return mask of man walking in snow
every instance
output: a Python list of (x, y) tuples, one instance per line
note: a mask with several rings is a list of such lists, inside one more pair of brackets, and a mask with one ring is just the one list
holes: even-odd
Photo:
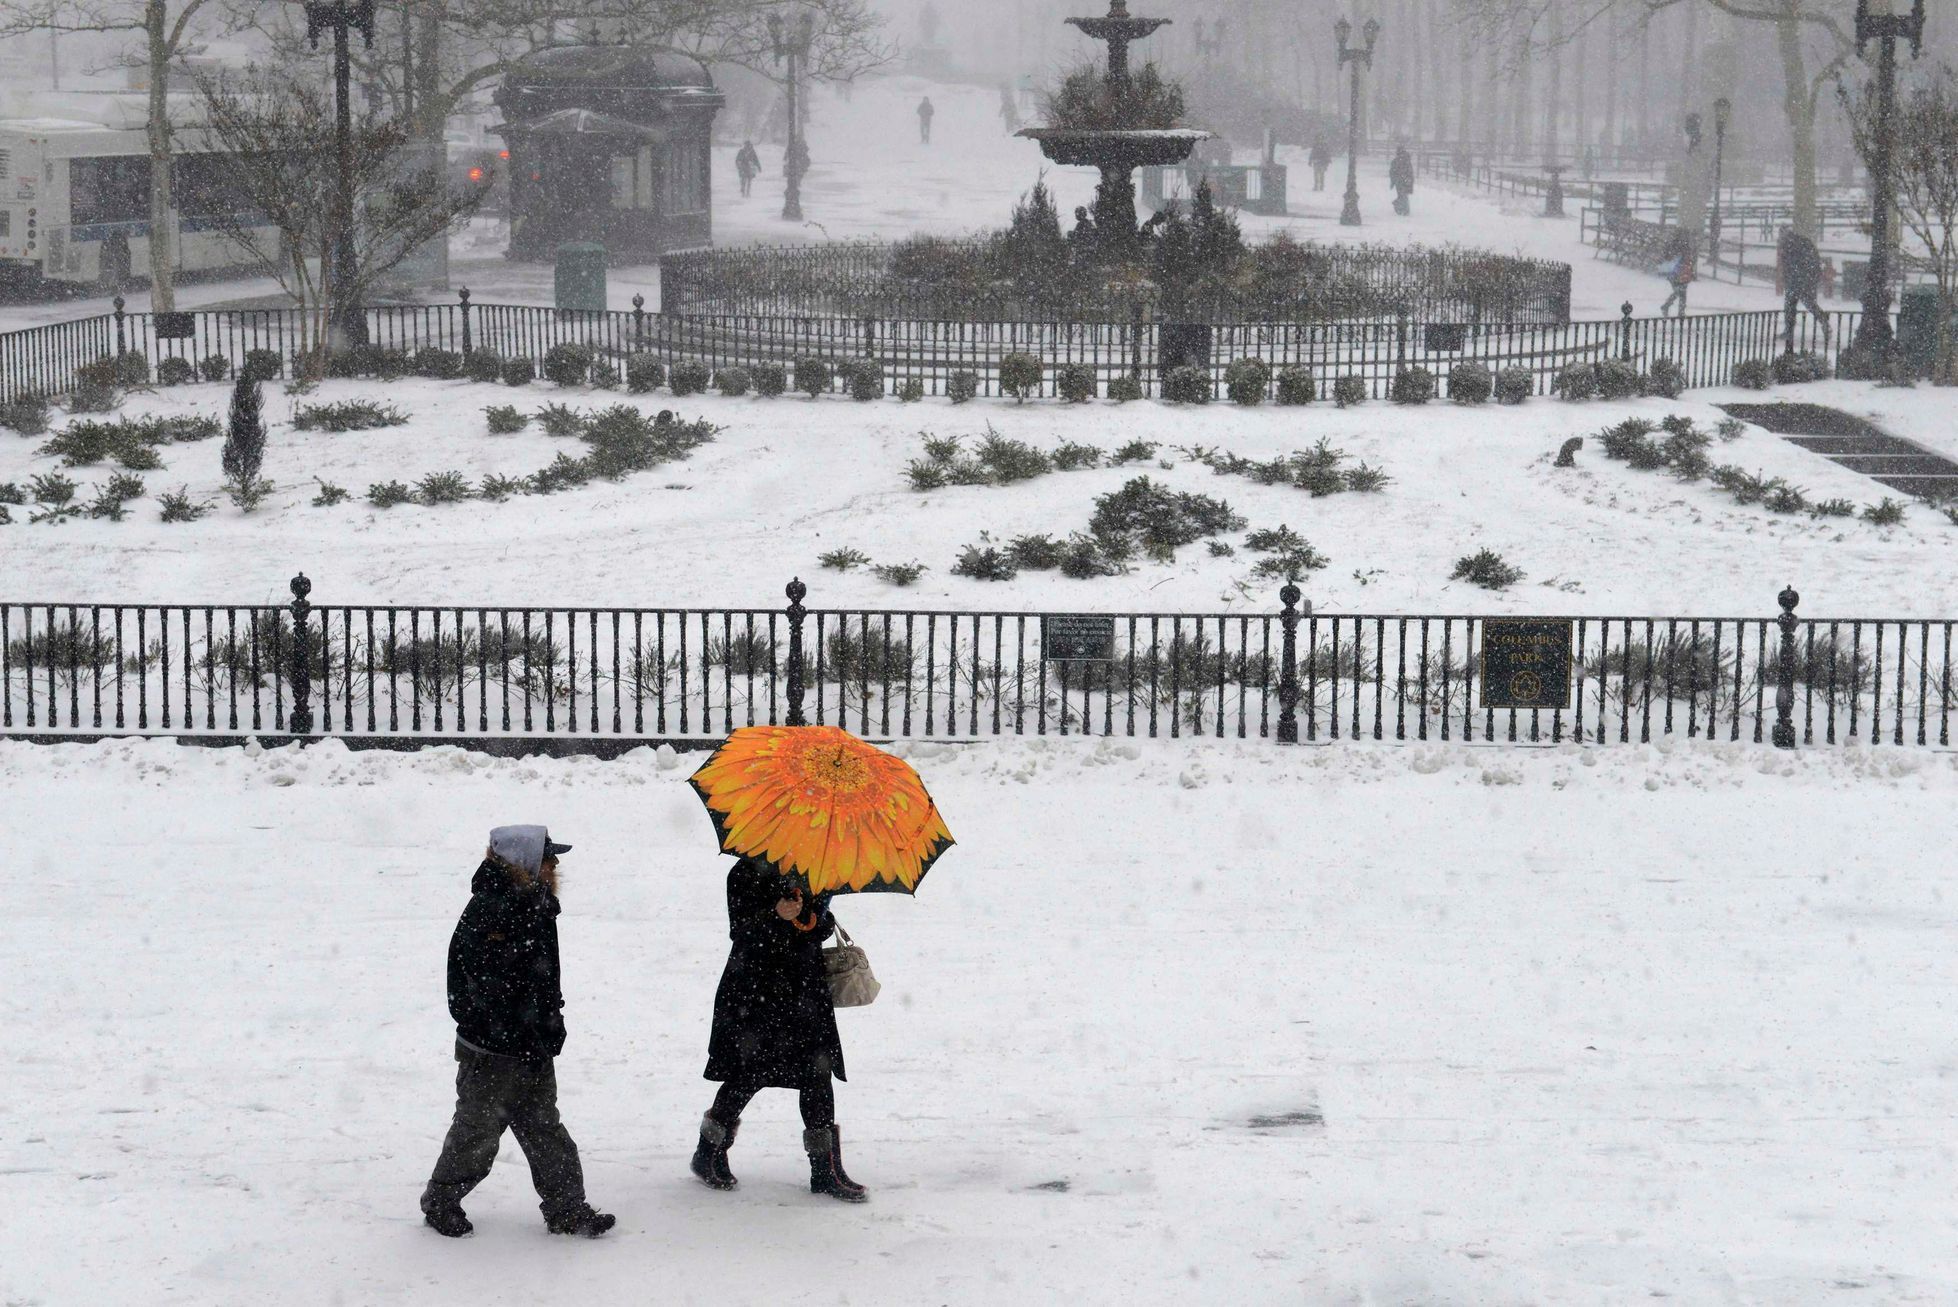
[(1829, 341), (1828, 318), (1818, 301), (1822, 277), (1822, 259), (1814, 241), (1791, 228), (1783, 228), (1779, 235), (1777, 250), (1777, 267), (1785, 298), (1784, 351), (1794, 351), (1793, 337), (1798, 305), (1807, 307), (1818, 323), (1825, 347)]
[(1414, 169), (1410, 153), (1404, 144), (1399, 146), (1390, 165), (1389, 174), (1390, 187), (1397, 193), (1393, 205), (1394, 212), (1401, 216), (1408, 216), (1411, 211), (1409, 200), (1415, 185)]
[(1322, 134), (1314, 138), (1308, 157), (1314, 180), (1313, 188), (1316, 192), (1325, 190), (1325, 179), (1332, 160), (1331, 148)]
[(454, 1118), (420, 1203), (428, 1225), (447, 1237), (459, 1237), (473, 1230), (460, 1202), (491, 1171), (504, 1129), (514, 1132), (525, 1154), (549, 1231), (595, 1237), (612, 1228), (616, 1217), (595, 1211), (586, 1200), (579, 1152), (559, 1118), (554, 1062), (565, 1041), (557, 930), (557, 858), (571, 847), (551, 842), (543, 825), (495, 827), (484, 859), (474, 875), (471, 899), (454, 930), (448, 956), (448, 1001), (456, 1025), (457, 1101)]
[(735, 159), (735, 166), (740, 185), (741, 195), (747, 198), (751, 193), (751, 188), (755, 178), (761, 170), (760, 158), (751, 140), (745, 140)]
[(929, 145), (931, 138), (931, 130), (932, 120), (935, 114), (935, 110), (930, 99), (927, 95), (921, 101), (916, 110), (920, 128), (921, 144)]

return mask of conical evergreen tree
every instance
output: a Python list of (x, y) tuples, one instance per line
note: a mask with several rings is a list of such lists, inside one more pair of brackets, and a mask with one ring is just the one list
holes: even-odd
[(231, 402), (227, 434), (222, 453), (222, 467), (227, 476), (242, 484), (256, 481), (262, 466), (266, 436), (262, 415), (262, 395), (260, 383), (241, 374), (235, 384)]

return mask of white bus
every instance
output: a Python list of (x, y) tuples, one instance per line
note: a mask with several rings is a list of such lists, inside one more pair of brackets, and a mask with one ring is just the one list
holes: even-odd
[[(65, 118), (0, 118), (0, 276), (13, 283), (58, 282), (111, 290), (148, 275), (150, 267), (150, 161), (146, 132)], [(172, 230), (168, 234), (177, 272), (192, 274), (248, 266), (251, 258), (225, 232), (229, 224), (218, 219), (238, 208), (234, 192), (216, 158), (201, 149), (201, 132), (181, 129), (174, 133)]]

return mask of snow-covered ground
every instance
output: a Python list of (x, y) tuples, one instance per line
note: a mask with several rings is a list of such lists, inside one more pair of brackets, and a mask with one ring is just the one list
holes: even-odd
[[(1708, 429), (1722, 416), (1711, 401), (1765, 398), (1749, 391), (1692, 392), (1687, 402), (1568, 403), (1539, 397), (1522, 406), (1304, 408), (976, 402), (688, 397), (414, 381), (329, 383), (302, 401), (269, 387), (267, 473), (281, 489), (249, 517), (221, 499), (220, 440), (169, 446), (127, 520), (28, 525), (23, 507), (0, 533), (0, 596), (10, 601), (277, 603), (295, 570), (315, 578), (315, 602), (773, 606), (796, 573), (820, 606), (1207, 612), (1275, 608), (1275, 584), (1248, 579), (1255, 560), (1237, 533), (1233, 558), (1188, 545), (1169, 565), (1138, 559), (1128, 575), (1085, 582), (1033, 571), (997, 584), (949, 574), (964, 544), (1085, 530), (1096, 499), (1137, 476), (1227, 499), (1255, 528), (1290, 525), (1330, 560), (1306, 585), (1320, 611), (1771, 616), (1774, 595), (1792, 580), (1809, 616), (1943, 617), (1958, 610), (1957, 530), (1940, 511), (1916, 504), (1897, 528), (1741, 507), (1717, 489), (1607, 460), (1592, 439), (1571, 471), (1549, 465), (1561, 442), (1629, 416), (1686, 413)], [(688, 461), (545, 498), (375, 510), (363, 500), (369, 484), (448, 470), (520, 476), (585, 446), (537, 432), (488, 436), (479, 409), (494, 402), (534, 410), (549, 401), (591, 408), (622, 402), (704, 416), (724, 430)], [(1112, 450), (1133, 439), (1158, 443), (1157, 462), (1053, 474), (1011, 487), (912, 491), (904, 471), (928, 432), (976, 440), (989, 428), (1049, 450), (1073, 440)], [(1205, 445), (1271, 459), (1324, 439), (1394, 478), (1382, 494), (1325, 496), (1214, 473), (1178, 450)], [(1887, 429), (1958, 457), (1945, 391), (1831, 382), (1771, 392), (1869, 414)], [(1895, 492), (1755, 427), (1710, 456), (1805, 488), (1811, 498), (1871, 503)], [(344, 435), (290, 430), (292, 404), (353, 396), (388, 399), (414, 416), (406, 426)], [(912, 589), (818, 567), (818, 555), (847, 546), (880, 563), (922, 562), (930, 569)], [(196, 385), (131, 396), (126, 411), (225, 413), (226, 386)], [(1448, 580), (1456, 560), (1487, 546), (1527, 574), (1505, 593)], [(59, 469), (37, 441), (0, 432), (0, 484)], [(163, 524), (154, 497), (180, 486), (219, 505), (205, 521)], [(313, 508), (318, 478), (347, 488), (355, 498), (334, 508)], [(87, 500), (108, 469), (70, 469)]]
[[(1043, 742), (910, 748), (959, 840), (913, 899), (873, 895), (838, 907), (886, 986), (876, 1006), (841, 1014), (852, 1079), (838, 1094), (852, 1172), (875, 1192), (863, 1209), (809, 1196), (790, 1095), (758, 1099), (732, 1155), (741, 1190), (710, 1194), (689, 1176), (712, 991), (725, 953), (721, 870), (683, 758), (497, 762), (442, 748), (410, 756), (200, 750), (153, 741), (49, 748), (0, 743), (0, 787), (14, 847), (0, 874), (0, 1015), (8, 1050), (0, 1150), (0, 1300), (9, 1304), (1142, 1303), (1468, 1304), (1949, 1302), (1958, 1299), (1958, 1210), (1952, 1206), (1958, 1091), (1948, 1025), (1958, 927), (1938, 860), (1958, 776), (1951, 756), (1830, 750), (1792, 756), (1714, 745), (1610, 751)], [(591, 1195), (622, 1221), (596, 1245), (544, 1234), (514, 1142), (469, 1205), (478, 1233), (455, 1244), (422, 1229), (415, 1203), (453, 1101), (443, 950), (489, 824), (541, 820), (570, 842), (562, 933), (571, 1038), (559, 1067), (566, 1120), (584, 1151)]]

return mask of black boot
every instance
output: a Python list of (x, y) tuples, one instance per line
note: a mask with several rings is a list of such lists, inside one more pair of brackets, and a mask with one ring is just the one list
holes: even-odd
[(867, 1190), (850, 1179), (844, 1171), (838, 1126), (833, 1125), (823, 1128), (804, 1130), (804, 1141), (811, 1165), (811, 1193), (826, 1194), (845, 1202), (860, 1203), (868, 1200)]
[(734, 1190), (739, 1182), (729, 1168), (728, 1153), (738, 1131), (739, 1121), (724, 1125), (709, 1114), (702, 1117), (698, 1146), (691, 1162), (691, 1170), (703, 1183), (717, 1190)]
[(595, 1239), (616, 1225), (616, 1216), (595, 1211), (588, 1203), (582, 1201), (546, 1216), (547, 1229), (554, 1234), (576, 1234)]
[(446, 1237), (459, 1238), (472, 1232), (473, 1226), (460, 1206), (453, 1204), (444, 1204), (424, 1208), (425, 1224)]

